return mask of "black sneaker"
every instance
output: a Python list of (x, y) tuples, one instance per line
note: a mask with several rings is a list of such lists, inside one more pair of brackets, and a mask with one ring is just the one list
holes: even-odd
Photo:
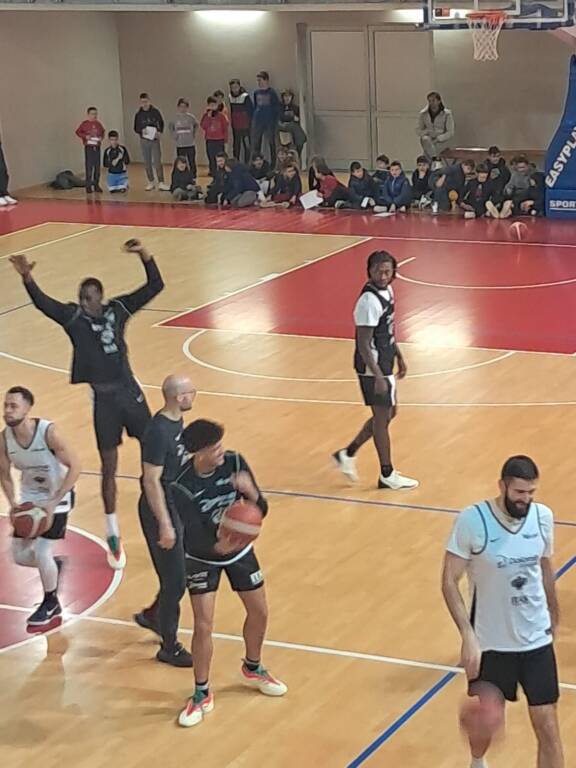
[(162, 646), (156, 655), (157, 660), (176, 667), (188, 668), (193, 666), (193, 662), (191, 654), (183, 647), (181, 643), (176, 643), (172, 649), (168, 650), (163, 647)]
[(60, 625), (62, 621), (62, 609), (58, 599), (47, 601), (45, 598), (36, 611), (27, 618), (27, 627), (29, 632), (43, 632), (54, 628)]
[(102, 193), (103, 191), (103, 189), (98, 185), (96, 185), (94, 189), (95, 192), (98, 193)]
[(86, 187), (86, 190), (85, 190), (87, 194), (92, 194), (94, 190), (93, 189), (91, 186), (90, 187)]
[(156, 635), (161, 636), (161, 634), (156, 615), (148, 609), (143, 609), (142, 611), (133, 615), (133, 621), (141, 627), (149, 630), (155, 633)]

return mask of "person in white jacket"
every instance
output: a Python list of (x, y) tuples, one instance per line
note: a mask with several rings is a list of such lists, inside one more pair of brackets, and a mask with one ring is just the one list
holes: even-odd
[(440, 156), (442, 150), (448, 147), (450, 139), (454, 136), (455, 128), (452, 111), (444, 106), (439, 92), (432, 92), (427, 95), (428, 105), (419, 112), (417, 132), (420, 138), (421, 145), (424, 152), (429, 159)]

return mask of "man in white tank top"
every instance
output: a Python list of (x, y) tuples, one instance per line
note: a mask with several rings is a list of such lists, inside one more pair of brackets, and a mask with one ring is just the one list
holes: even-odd
[[(74, 486), (80, 474), (80, 464), (77, 456), (62, 439), (52, 423), (45, 420), (31, 418), (29, 414), (34, 402), (33, 394), (24, 387), (15, 386), (7, 391), (4, 402), (4, 420), (7, 428), (0, 434), (0, 483), (11, 510), (19, 503), (30, 502), (48, 511), (54, 517), (51, 526), (41, 537), (30, 539), (13, 537), (12, 550), (14, 560), (18, 565), (38, 568), (44, 591), (44, 598), (40, 606), (27, 620), (28, 630), (32, 632), (46, 631), (60, 625), (62, 611), (57, 594), (60, 563), (54, 557), (52, 551), (52, 541), (64, 538), (68, 514), (73, 508)], [(11, 471), (12, 466), (21, 472), (19, 498), (17, 498)]]
[[(535, 463), (527, 456), (513, 456), (506, 461), (501, 472), (498, 498), (473, 505), (459, 513), (446, 548), (442, 581), (443, 594), (450, 613), (462, 637), (462, 664), (468, 677), (470, 696), (495, 696), (503, 719), (505, 700), (516, 701), (518, 684), (522, 688), (528, 701), (530, 717), (538, 743), (538, 768), (564, 768), (564, 760), (557, 715), (559, 688), (553, 640), (559, 617), (553, 564), (553, 513), (547, 506), (533, 501), (537, 489), (539, 474)], [(469, 732), (472, 759), (471, 768), (486, 768), (484, 757), (490, 745), (490, 736), (480, 728)], [(472, 607), (469, 613), (458, 585), (465, 573), (468, 577), (472, 594)]]

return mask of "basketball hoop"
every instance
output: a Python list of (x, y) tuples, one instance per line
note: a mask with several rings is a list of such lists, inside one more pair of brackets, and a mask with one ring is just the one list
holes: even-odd
[(507, 13), (500, 11), (479, 11), (466, 14), (468, 25), (472, 33), (474, 46), (474, 59), (478, 61), (494, 61), (498, 59), (498, 52), (497, 45), (499, 34), (507, 18)]

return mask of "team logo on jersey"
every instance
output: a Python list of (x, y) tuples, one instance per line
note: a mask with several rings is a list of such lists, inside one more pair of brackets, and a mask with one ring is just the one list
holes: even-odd
[(499, 569), (514, 565), (527, 566), (534, 565), (539, 562), (540, 556), (536, 555), (524, 557), (507, 557), (502, 555), (497, 557), (497, 566)]
[(511, 585), (514, 589), (519, 591), (523, 589), (523, 587), (527, 584), (528, 580), (525, 576), (519, 575), (510, 581)]

